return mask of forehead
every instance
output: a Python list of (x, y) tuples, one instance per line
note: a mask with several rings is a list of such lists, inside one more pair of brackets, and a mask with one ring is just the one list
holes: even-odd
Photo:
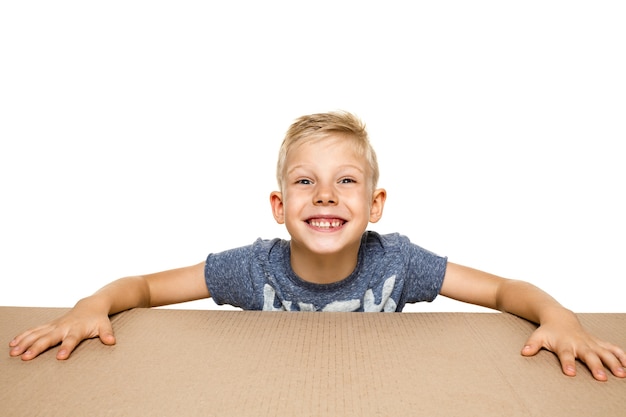
[(319, 160), (319, 158), (330, 159), (337, 161), (342, 160), (356, 162), (360, 164), (366, 164), (364, 152), (359, 148), (357, 140), (349, 135), (338, 133), (317, 137), (304, 139), (294, 144), (287, 153), (286, 158), (287, 165), (301, 162), (305, 160)]

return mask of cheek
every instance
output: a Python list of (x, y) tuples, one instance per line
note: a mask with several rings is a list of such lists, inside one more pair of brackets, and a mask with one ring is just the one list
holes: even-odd
[(365, 217), (369, 217), (371, 206), (369, 199), (365, 196), (356, 196), (350, 199), (344, 199), (344, 203), (349, 207), (353, 214), (357, 214)]
[(284, 198), (283, 203), (284, 214), (285, 220), (293, 219), (298, 217), (303, 205), (301, 204), (299, 199), (294, 199), (293, 195), (289, 198)]

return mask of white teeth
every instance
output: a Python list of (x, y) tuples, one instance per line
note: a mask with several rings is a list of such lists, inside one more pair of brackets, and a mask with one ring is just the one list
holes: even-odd
[(312, 220), (309, 222), (312, 226), (320, 228), (334, 228), (338, 227), (342, 225), (342, 222), (338, 220), (327, 221), (325, 220)]

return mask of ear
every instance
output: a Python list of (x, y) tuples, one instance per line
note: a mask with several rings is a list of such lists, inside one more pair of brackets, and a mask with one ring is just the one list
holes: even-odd
[(373, 191), (372, 198), (372, 202), (370, 210), (370, 217), (369, 221), (372, 223), (376, 223), (381, 219), (383, 212), (384, 205), (386, 200), (386, 190), (381, 188), (382, 189), (377, 189)]
[(278, 224), (284, 224), (285, 220), (284, 219), (284, 206), (282, 198), (282, 192), (275, 191), (270, 193), (270, 202), (272, 210), (273, 215), (275, 219)]

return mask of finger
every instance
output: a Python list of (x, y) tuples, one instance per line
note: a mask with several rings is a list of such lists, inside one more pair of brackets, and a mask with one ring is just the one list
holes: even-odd
[[(81, 342), (87, 338), (96, 337), (93, 333), (88, 336), (83, 336), (79, 334), (69, 334), (64, 338), (62, 343), (56, 356), (57, 359), (62, 360), (68, 359), (72, 353)], [(111, 345), (115, 344), (115, 338), (110, 321), (107, 319), (104, 323), (99, 326), (97, 333), (96, 333), (103, 344), (107, 345)]]
[(529, 338), (522, 349), (521, 354), (524, 356), (534, 356), (540, 351), (543, 346), (543, 342), (540, 336), (535, 331)]
[(626, 378), (626, 368), (622, 366), (619, 366), (615, 367), (611, 367), (610, 369), (614, 376), (621, 378)]
[(14, 348), (19, 345), (21, 340), (23, 340), (24, 337), (26, 337), (27, 333), (31, 333), (29, 332), (25, 332), (21, 334), (14, 337), (9, 343), (9, 347)]
[[(620, 356), (621, 349), (620, 349), (613, 345), (608, 344), (596, 352), (590, 352), (582, 359), (592, 371), (593, 374), (599, 373), (605, 370), (605, 368), (609, 369), (613, 375), (621, 378), (626, 377), (626, 370), (622, 365)], [(588, 365), (590, 361), (593, 365)], [(594, 369), (598, 369), (600, 371), (594, 371)]]
[(626, 352), (616, 345), (610, 344), (606, 348), (613, 353), (620, 363), (622, 367), (626, 367)]
[(562, 370), (565, 375), (572, 376), (576, 376), (576, 361), (574, 353), (569, 349), (567, 350), (563, 350), (559, 352), (556, 352), (561, 365)]
[(12, 346), (9, 352), (9, 355), (13, 357), (21, 355), (26, 349), (27, 348), (20, 345), (14, 345), (16, 346)]
[(12, 356), (22, 356), (23, 359), (28, 360), (35, 357), (44, 350), (48, 349), (49, 347), (57, 344), (60, 340), (60, 338), (51, 337), (49, 332), (46, 329), (41, 328), (28, 331), (15, 338), (10, 344), (12, 347), (9, 353)]
[(541, 346), (539, 345), (527, 343), (522, 349), (521, 354), (524, 356), (533, 356), (537, 354), (541, 348)]
[(110, 321), (107, 321), (106, 324), (101, 325), (98, 332), (101, 342), (106, 345), (113, 345), (117, 342), (116, 341)]
[(14, 348), (21, 345), (24, 345), (23, 341), (24, 341), (29, 338), (33, 339), (32, 338), (32, 335), (41, 331), (45, 326), (41, 326), (28, 330), (16, 336), (10, 341), (9, 346), (12, 348)]
[[(57, 345), (60, 341), (60, 337), (56, 337), (49, 334), (41, 337), (37, 337), (34, 341), (30, 338), (36, 335), (29, 336), (29, 338), (23, 340), (21, 344), (17, 347), (16, 351), (23, 352), (20, 356), (22, 360), (26, 361), (31, 360), (47, 350), (51, 347)], [(13, 356), (17, 356), (20, 354), (16, 354)]]
[(602, 381), (606, 381), (608, 379), (606, 371), (603, 362), (600, 357), (593, 351), (588, 350), (583, 352), (579, 355), (580, 360), (584, 362), (591, 372), (593, 376), (596, 380)]
[(10, 356), (19, 356), (28, 348), (28, 344), (23, 342), (26, 337), (28, 336), (24, 333), (15, 337), (9, 344), (10, 350), (9, 352)]
[(73, 335), (68, 335), (63, 341), (57, 353), (56, 358), (59, 360), (63, 360), (68, 359), (71, 354), (83, 339), (84, 338), (77, 337)]
[(609, 369), (614, 376), (622, 378), (626, 378), (626, 369), (622, 366), (620, 362), (616, 357), (611, 354), (606, 358), (602, 358), (602, 360), (605, 365), (605, 367)]

